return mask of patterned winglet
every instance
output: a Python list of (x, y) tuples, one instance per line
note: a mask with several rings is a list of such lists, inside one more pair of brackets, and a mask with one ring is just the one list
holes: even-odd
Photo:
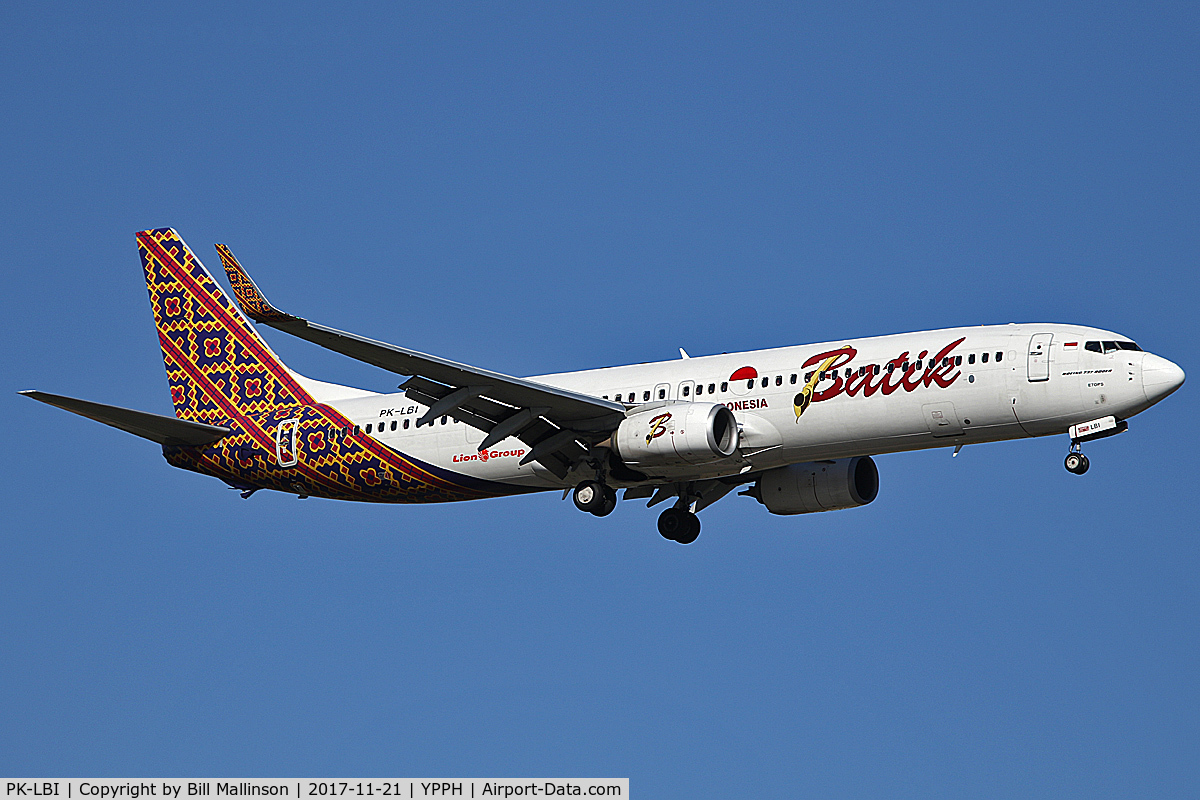
[(299, 318), (282, 312), (269, 303), (226, 245), (215, 244), (241, 310), (254, 321), (267, 323), (272, 322), (303, 321)]

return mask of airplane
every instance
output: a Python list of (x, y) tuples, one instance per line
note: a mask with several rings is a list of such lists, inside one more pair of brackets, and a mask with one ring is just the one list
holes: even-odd
[[(560, 490), (582, 511), (603, 518), (615, 509), (622, 488), (625, 500), (674, 501), (658, 518), (658, 532), (667, 540), (690, 545), (700, 534), (699, 512), (739, 487), (773, 514), (790, 515), (853, 508), (875, 501), (881, 483), (872, 455), (965, 445), (1066, 433), (1070, 439), (1064, 467), (1081, 476), (1090, 467), (1081, 445), (1128, 430), (1127, 420), (1174, 393), (1186, 379), (1183, 369), (1114, 332), (1070, 324), (1012, 324), (944, 329), (726, 354), (657, 362), (521, 378), (486, 370), (323, 326), (281, 311), (268, 302), (226, 245), (215, 245), (238, 303), (233, 302), (173, 229), (151, 229), (136, 234), (175, 411), (170, 417), (36, 391), (21, 394), (157, 442), (170, 465), (218, 478), (247, 498), (263, 488), (308, 497), (388, 503), (446, 502)], [(396, 393), (384, 394), (313, 380), (286, 368), (251, 323), (259, 323), (407, 378)]]

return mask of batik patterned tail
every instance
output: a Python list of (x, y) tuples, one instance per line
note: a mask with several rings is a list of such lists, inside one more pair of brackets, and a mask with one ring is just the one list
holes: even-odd
[(281, 407), (302, 405), (313, 401), (242, 316), (203, 265), (172, 229), (155, 229), (136, 234), (177, 418), (217, 425), (248, 416), (257, 416)]

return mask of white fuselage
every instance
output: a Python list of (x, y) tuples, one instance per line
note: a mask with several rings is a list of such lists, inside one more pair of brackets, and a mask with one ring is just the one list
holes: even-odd
[[(918, 332), (538, 376), (530, 380), (624, 403), (633, 410), (657, 403), (721, 403), (732, 410), (741, 430), (741, 446), (734, 456), (706, 466), (657, 470), (651, 478), (658, 481), (734, 475), (802, 462), (1065, 433), (1070, 426), (1111, 415), (1123, 420), (1144, 410), (1170, 392), (1142, 375), (1171, 362), (1131, 348), (1097, 352), (1084, 348), (1087, 342), (1130, 342), (1126, 337), (1094, 328), (1060, 324), (1010, 324)], [(341, 400), (330, 403), (388, 447), (456, 473), (515, 486), (552, 489), (575, 484), (579, 477), (556, 478), (536, 462), (517, 465), (529, 448), (514, 437), (478, 453), (484, 433), (447, 417), (419, 429), (414, 424), (427, 408), (398, 393)], [(798, 414), (797, 394), (813, 379), (813, 402)]]

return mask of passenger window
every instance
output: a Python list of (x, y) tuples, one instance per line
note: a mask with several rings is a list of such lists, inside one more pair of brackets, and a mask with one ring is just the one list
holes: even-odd
[(753, 379), (749, 379), (747, 382), (747, 388), (749, 389), (753, 389), (754, 387), (754, 383), (755, 383)]
[(398, 425), (397, 421), (392, 421), (390, 425), (390, 430), (392, 431), (396, 431), (398, 426)]
[(609, 398), (609, 396), (608, 395), (604, 395), (603, 394), (602, 399), (608, 400)]
[(865, 375), (866, 373), (866, 367), (862, 365), (859, 369), (859, 376), (861, 377)]
[(666, 389), (659, 389), (658, 392), (658, 399), (661, 400), (665, 399), (666, 393)]
[(1087, 341), (1085, 344), (1085, 350), (1100, 353), (1102, 352), (1101, 345), (1100, 341)]
[(878, 376), (880, 373), (880, 365), (876, 364), (874, 365), (873, 366), (873, 371), (874, 375)]
[(797, 383), (797, 378), (798, 378), (797, 374), (791, 374), (789, 380), (790, 384), (794, 384), (793, 385)]
[(650, 400), (650, 397), (651, 393), (648, 389), (643, 392), (643, 401), (646, 402)]
[(767, 377), (763, 377), (761, 382), (762, 388), (766, 388), (768, 386), (769, 382), (769, 378)]
[(409, 429), (410, 425), (410, 419), (406, 418), (403, 423), (403, 427), (405, 430)]
[(684, 385), (681, 393), (683, 397), (688, 397), (690, 393), (690, 386)]
[(776, 376), (775, 381), (775, 385), (777, 386), (781, 386), (782, 384), (782, 376)]
[(1003, 357), (1003, 353), (1002, 351), (998, 351), (995, 355), (995, 362), (999, 363), (1000, 362), (1001, 362)]
[(902, 371), (906, 372), (908, 371), (910, 366), (910, 362), (906, 361), (904, 361), (901, 366)]
[(446, 425), (448, 420), (447, 416), (442, 416), (441, 419), (441, 423), (442, 425)]
[(955, 366), (961, 366), (962, 361), (962, 357), (960, 356), (956, 356), (955, 359)]
[(696, 386), (695, 395), (699, 396), (703, 394), (704, 386), (700, 384)]
[(895, 367), (895, 363), (893, 362), (889, 362), (886, 367), (887, 371), (890, 373), (894, 372)]
[(710, 395), (714, 393), (715, 393), (715, 384), (711, 382), (708, 386), (708, 392)]
[(365, 427), (365, 433), (370, 434), (372, 431), (372, 424), (367, 424)]
[(968, 355), (968, 364), (973, 364), (975, 363), (975, 359), (976, 357), (974, 353), (972, 353)]
[(724, 392), (728, 391), (728, 382), (722, 382), (721, 385), (721, 391)]
[(988, 363), (990, 354), (986, 352), (984, 352), (981, 357), (982, 364), (983, 363)]
[(948, 366), (949, 362), (949, 357), (943, 357), (942, 362), (942, 367), (944, 367)]
[(812, 379), (813, 372), (809, 372), (805, 374), (805, 381), (806, 383)]
[(918, 359), (915, 363), (915, 369), (920, 371), (923, 367), (923, 361), (922, 359)]

